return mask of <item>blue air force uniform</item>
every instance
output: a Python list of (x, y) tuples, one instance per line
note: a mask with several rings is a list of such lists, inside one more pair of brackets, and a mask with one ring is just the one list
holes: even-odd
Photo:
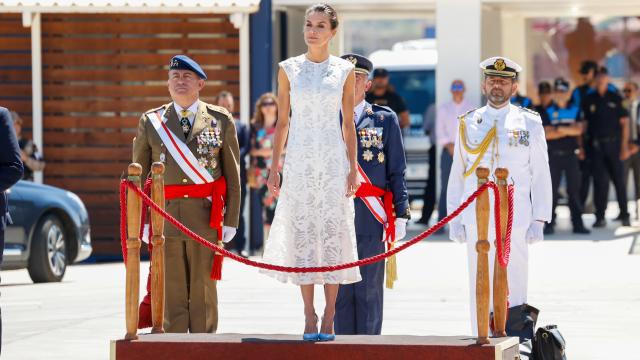
[[(355, 117), (358, 146), (357, 156), (359, 165), (373, 185), (392, 192), (396, 217), (402, 219), (409, 219), (409, 206), (405, 178), (406, 162), (401, 132), (397, 116), (390, 108), (373, 104), (363, 101), (355, 107)], [(356, 334), (377, 335), (381, 333), (383, 310), (383, 289), (385, 262), (381, 262), (361, 267), (362, 282), (340, 286), (336, 305), (335, 332), (343, 335)], [(362, 259), (380, 254), (386, 250), (383, 240), (383, 226), (374, 216), (361, 198), (355, 198), (355, 226), (357, 238), (358, 257)], [(372, 67), (370, 60), (358, 55), (346, 55), (341, 58), (349, 60), (356, 66), (356, 72), (368, 74)]]

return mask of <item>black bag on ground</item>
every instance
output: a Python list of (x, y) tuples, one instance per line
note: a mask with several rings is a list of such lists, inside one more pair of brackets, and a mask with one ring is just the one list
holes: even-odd
[(555, 325), (549, 325), (547, 326), (538, 328), (532, 343), (533, 347), (532, 351), (533, 359), (538, 360), (566, 360), (565, 347), (565, 339)]
[(508, 309), (506, 327), (505, 329), (508, 336), (519, 337), (519, 342), (522, 343), (529, 339), (533, 339), (534, 335), (534, 331), (539, 313), (538, 309), (526, 303), (521, 305), (515, 306)]

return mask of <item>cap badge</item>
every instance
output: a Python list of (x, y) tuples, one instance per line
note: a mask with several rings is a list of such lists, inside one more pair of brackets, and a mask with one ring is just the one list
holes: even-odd
[(505, 61), (502, 59), (497, 59), (494, 63), (494, 68), (499, 71), (503, 71), (506, 67)]
[(351, 56), (350, 56), (346, 59), (354, 65), (358, 64), (357, 63), (357, 59), (355, 57)]

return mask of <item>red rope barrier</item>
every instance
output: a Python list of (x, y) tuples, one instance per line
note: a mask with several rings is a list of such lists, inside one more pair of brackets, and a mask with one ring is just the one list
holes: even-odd
[[(144, 204), (149, 206), (166, 220), (195, 241), (225, 257), (231, 258), (236, 261), (250, 266), (273, 271), (299, 273), (326, 272), (330, 272), (342, 270), (354, 267), (366, 265), (381, 261), (398, 253), (428, 237), (460, 214), (466, 208), (483, 192), (490, 188), (494, 191), (499, 202), (499, 196), (496, 183), (488, 182), (482, 185), (466, 200), (453, 212), (427, 230), (422, 233), (411, 240), (405, 242), (401, 245), (381, 254), (371, 257), (348, 263), (329, 266), (305, 267), (291, 267), (264, 263), (248, 259), (230, 252), (223, 248), (208, 241), (186, 227), (152, 201), (143, 191), (130, 181), (123, 179), (121, 185), (133, 190), (140, 196)], [(126, 206), (121, 205), (121, 219), (126, 217)], [(495, 215), (499, 220), (499, 205), (494, 210)], [(498, 230), (497, 234), (501, 234)]]

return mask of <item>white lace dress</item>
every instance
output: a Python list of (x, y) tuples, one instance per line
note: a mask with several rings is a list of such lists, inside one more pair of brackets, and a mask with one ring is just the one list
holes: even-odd
[[(269, 263), (287, 266), (305, 267), (335, 265), (357, 260), (353, 199), (345, 197), (349, 165), (340, 122), (343, 88), (347, 76), (354, 67), (351, 63), (333, 55), (321, 63), (314, 63), (301, 54), (280, 63), (290, 82), (290, 100), (292, 113), (287, 144), (287, 153), (283, 170), (283, 182), (270, 233), (265, 245), (263, 260)], [(359, 267), (327, 273), (290, 273), (267, 271), (261, 271), (283, 282), (291, 282), (295, 284), (347, 284), (361, 281)]]

